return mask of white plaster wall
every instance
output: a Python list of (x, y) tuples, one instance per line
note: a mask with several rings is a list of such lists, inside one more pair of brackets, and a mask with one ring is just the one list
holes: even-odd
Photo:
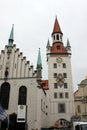
[[(60, 63), (59, 65), (56, 61), (57, 56), (49, 56), (48, 63), (48, 72), (49, 86), (49, 90), (50, 88), (49, 93), (50, 109), (49, 116), (50, 120), (49, 121), (49, 126), (52, 126), (55, 122), (56, 121), (61, 118), (66, 118), (64, 119), (70, 120), (71, 116), (74, 115), (74, 104), (73, 91), (72, 78), (72, 74), (71, 69), (72, 71), (71, 64), (71, 60), (69, 56), (65, 56), (63, 55), (61, 56), (62, 58), (62, 63)], [(68, 88), (66, 89), (63, 88), (65, 87), (58, 87), (58, 89), (54, 89), (54, 84), (56, 81), (56, 77), (55, 79), (53, 74), (55, 73), (60, 73), (64, 74), (62, 73), (67, 73), (67, 78), (65, 78), (65, 82), (69, 83), (68, 84)], [(67, 92), (69, 93), (69, 97), (68, 99), (66, 98), (59, 99), (61, 98), (54, 99), (54, 92), (57, 92), (59, 94), (61, 91), (64, 95), (66, 91)], [(63, 114), (58, 113), (58, 103), (65, 103), (66, 105), (66, 113), (61, 113)], [(53, 68), (53, 63), (57, 63), (57, 68)], [(62, 68), (62, 64), (63, 63), (66, 63), (66, 68)]]
[[(15, 112), (16, 113), (17, 113), (18, 105), (18, 101), (19, 87), (21, 87), (23, 85), (27, 87), (27, 121), (29, 130), (34, 129), (36, 128), (35, 123), (36, 119), (37, 107), (36, 109), (37, 103), (37, 91), (38, 91), (36, 79), (34, 78), (29, 78), (31, 79), (27, 78), (29, 79), (10, 79), (7, 81), (10, 85), (10, 97), (9, 104), (9, 108), (6, 112), (9, 114), (11, 114)], [(1, 85), (4, 81), (1, 81), (0, 79), (0, 87)], [(41, 126), (41, 124), (37, 125), (40, 126)]]

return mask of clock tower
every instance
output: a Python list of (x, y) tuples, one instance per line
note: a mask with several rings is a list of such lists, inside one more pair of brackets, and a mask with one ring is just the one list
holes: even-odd
[(64, 121), (70, 121), (72, 116), (74, 115), (74, 105), (73, 90), (72, 79), (71, 56), (71, 47), (68, 39), (67, 42), (66, 46), (64, 46), (63, 39), (63, 34), (59, 25), (59, 23), (57, 17), (55, 19), (52, 35), (52, 44), (51, 46), (49, 41), (48, 39), (47, 46), (47, 57), (48, 71), (49, 89), (49, 126), (51, 126), (57, 124), (58, 128), (59, 126), (63, 127), (64, 123)]

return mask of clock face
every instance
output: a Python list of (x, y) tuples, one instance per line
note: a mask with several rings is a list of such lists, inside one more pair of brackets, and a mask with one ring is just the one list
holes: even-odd
[(62, 58), (61, 57), (57, 57), (56, 60), (59, 64), (60, 63), (62, 62)]

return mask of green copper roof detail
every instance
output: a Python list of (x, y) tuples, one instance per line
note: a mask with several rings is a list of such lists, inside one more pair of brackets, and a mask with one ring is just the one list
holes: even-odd
[(41, 58), (40, 47), (38, 53), (38, 54), (37, 67), (38, 68), (42, 68), (42, 63)]
[(12, 27), (10, 35), (8, 42), (8, 46), (12, 46), (13, 45), (14, 37), (14, 25), (12, 25)]

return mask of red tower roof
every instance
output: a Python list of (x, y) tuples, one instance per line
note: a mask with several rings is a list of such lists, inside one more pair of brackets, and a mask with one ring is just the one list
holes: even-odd
[[(52, 38), (53, 38), (53, 43), (51, 48), (51, 54), (61, 54), (62, 55), (62, 54), (68, 54), (67, 50), (66, 50), (66, 47), (64, 45), (62, 41), (62, 36), (63, 36), (63, 34), (59, 25), (59, 23), (58, 23), (57, 17), (55, 18), (55, 22), (54, 22), (54, 28), (53, 27)], [(56, 38), (54, 39), (54, 36), (57, 36), (58, 35), (58, 32), (60, 34), (61, 38), (58, 38), (58, 39)], [(57, 35), (56, 34), (57, 34)], [(55, 39), (56, 39), (56, 40)]]
[(54, 26), (53, 30), (52, 35), (55, 33), (59, 33), (63, 34), (60, 27), (58, 22), (57, 17), (55, 19)]
[(51, 53), (56, 54), (68, 54), (66, 49), (63, 44), (63, 43), (58, 42), (54, 44), (53, 44), (51, 48)]

